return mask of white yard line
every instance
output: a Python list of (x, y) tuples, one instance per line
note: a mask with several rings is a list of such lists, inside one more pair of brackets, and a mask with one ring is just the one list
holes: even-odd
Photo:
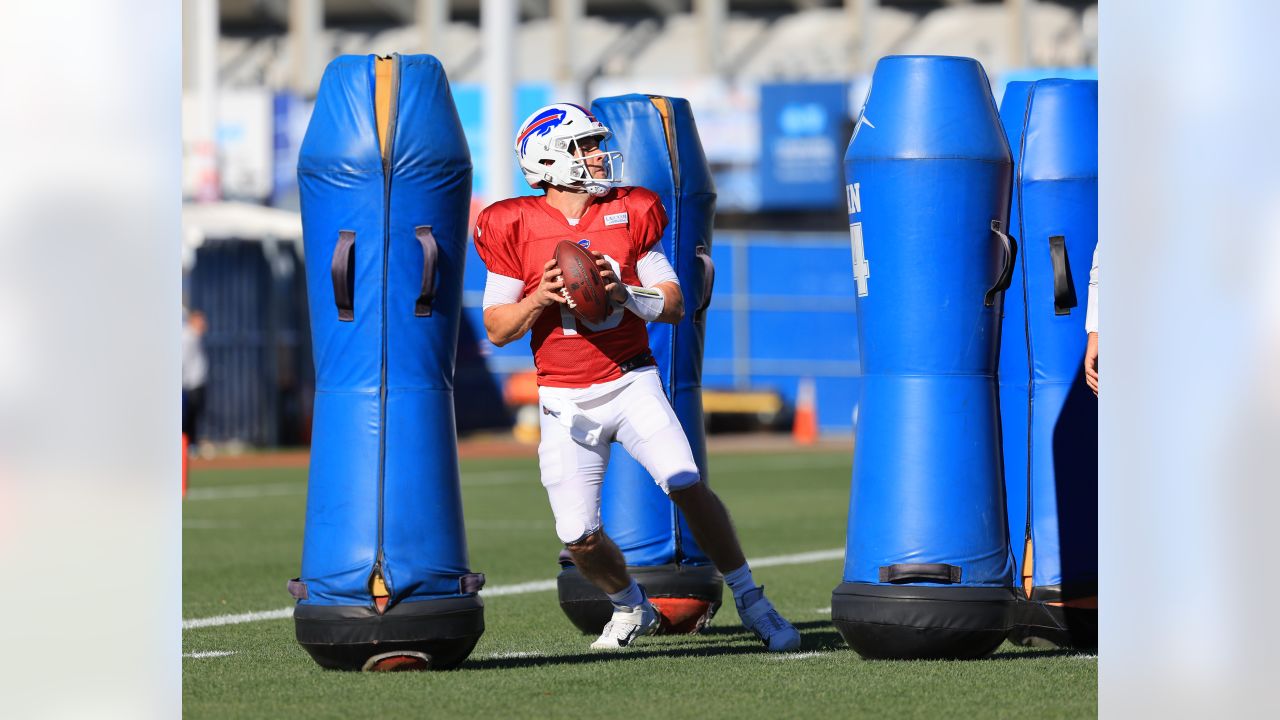
[(549, 521), (518, 521), (496, 520), (468, 520), (464, 523), (467, 529), (512, 530), (544, 530), (552, 528), (553, 524)]
[(197, 651), (199, 652), (185, 653), (181, 656), (184, 658), (198, 659), (224, 657), (236, 654), (236, 651)]
[[(293, 607), (280, 608), (282, 609), (183, 620), (182, 630), (231, 625), (260, 621), (282, 619), (292, 617)], [(768, 557), (749, 560), (749, 566), (756, 568), (803, 564), (843, 558), (844, 548)], [(557, 586), (556, 580), (542, 580), (515, 584), (493, 586), (480, 591), (483, 598), (525, 594), (555, 590)]]
[(802, 564), (830, 560), (843, 559), (845, 551), (843, 547), (834, 549), (787, 555), (783, 555), (749, 560), (748, 564), (753, 570), (758, 568)]
[(542, 653), (523, 651), (506, 651), (504, 652), (498, 652), (488, 655), (486, 659), (502, 659), (525, 658), (542, 657)]
[(827, 654), (820, 651), (811, 651), (809, 652), (787, 653), (766, 656), (768, 660), (781, 661), (807, 659), (821, 656)]
[(811, 456), (797, 455), (789, 457), (755, 457), (740, 455), (729, 458), (715, 458), (708, 461), (711, 483), (715, 482), (719, 471), (726, 470), (738, 471), (749, 470), (789, 470), (831, 468), (852, 468), (852, 453), (848, 455), (815, 455)]
[(275, 610), (245, 613), (184, 620), (182, 624), (183, 630), (239, 624), (258, 621), (292, 618), (293, 610), (292, 606)]
[(244, 527), (240, 523), (232, 522), (224, 522), (189, 518), (185, 518), (182, 523), (183, 530), (214, 530), (237, 529)]
[[(306, 495), (307, 484), (303, 482), (250, 484), (191, 488), (185, 497), (185, 501), (198, 501), (244, 499), (298, 495)], [(496, 486), (516, 484), (524, 482), (539, 483), (535, 466), (526, 471), (517, 471), (505, 470), (462, 473), (460, 483), (464, 486)]]
[(204, 487), (190, 488), (184, 499), (189, 502), (194, 501), (244, 499), (280, 496), (299, 495), (306, 494), (306, 483), (282, 483)]
[[(841, 467), (851, 465), (851, 459), (838, 456), (798, 456), (783, 458), (718, 458), (711, 468), (711, 476), (713, 483), (719, 468), (732, 471), (744, 469), (761, 470), (792, 470)], [(305, 495), (307, 488), (306, 482), (293, 482), (200, 487), (189, 489), (185, 501), (205, 501)], [(531, 464), (528, 470), (500, 470), (465, 472), (461, 474), (460, 481), (463, 486), (499, 486), (526, 483), (538, 483), (536, 464)]]
[(485, 598), (490, 597), (525, 594), (539, 592), (555, 590), (557, 586), (557, 580), (542, 580), (510, 585), (501, 585), (481, 590), (480, 595)]

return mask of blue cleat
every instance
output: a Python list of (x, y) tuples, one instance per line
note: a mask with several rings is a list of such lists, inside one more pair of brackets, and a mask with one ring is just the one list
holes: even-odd
[(745, 594), (742, 598), (735, 600), (735, 605), (744, 626), (755, 634), (766, 646), (770, 652), (783, 652), (799, 649), (801, 642), (800, 635), (796, 628), (780, 615), (769, 600), (764, 597), (764, 588), (760, 587)]

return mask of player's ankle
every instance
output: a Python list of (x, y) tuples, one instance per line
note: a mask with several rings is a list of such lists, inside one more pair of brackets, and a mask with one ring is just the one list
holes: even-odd
[(607, 593), (608, 597), (615, 608), (634, 608), (644, 603), (645, 595), (643, 590), (633, 578), (629, 586), (616, 593)]
[(758, 589), (748, 564), (745, 563), (740, 567), (723, 575), (725, 582), (729, 587), (736, 601), (741, 601), (745, 598), (753, 601), (755, 597), (746, 597), (753, 591)]

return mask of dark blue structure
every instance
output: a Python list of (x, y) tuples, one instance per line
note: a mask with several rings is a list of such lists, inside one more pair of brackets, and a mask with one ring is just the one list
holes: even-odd
[(1015, 257), (1013, 242), (1006, 233), (1012, 164), (985, 71), (968, 58), (900, 56), (881, 59), (845, 159), (862, 375), (843, 583), (833, 592), (832, 619), (847, 642), (863, 656), (880, 658), (981, 657), (1005, 639), (1007, 613), (1014, 596), (1001, 466), (996, 378), (1001, 306)]
[[(477, 593), (484, 578), (469, 572), (460, 494), (453, 406), (454, 361), (458, 335), (471, 173), (469, 155), (443, 70), (432, 56), (396, 56), (384, 61), (372, 56), (342, 56), (328, 65), (302, 147), (298, 167), (317, 383), (302, 574), (290, 587), (299, 600), (294, 614), (298, 640), (322, 666), (355, 670), (389, 653), (415, 655), (434, 668), (453, 667), (466, 658), (483, 631), (483, 608)], [(380, 138), (374, 93), (381, 87), (386, 101), (385, 134)], [(378, 78), (377, 63), (390, 63), (390, 75)]]
[(1012, 225), (1023, 246), (1004, 316), (1000, 369), (1000, 385), (1011, 538), (1027, 604), (1022, 606), (1013, 633), (1014, 638), (1040, 637), (1064, 645), (1096, 647), (1097, 567), (1097, 403), (1084, 381), (1085, 323), (1089, 274), (1098, 233), (1098, 87), (1096, 81), (1051, 79), (1010, 85), (1001, 107), (1002, 120), (1015, 156)]
[[(644, 187), (660, 195), (670, 220), (660, 243), (679, 278), (687, 313), (679, 324), (648, 323), (649, 340), (667, 395), (684, 429), (703, 480), (707, 479), (706, 455), (701, 392), (706, 310), (711, 300), (715, 269), (710, 256), (716, 194), (688, 101), (650, 95), (627, 95), (594, 100), (591, 110), (614, 134), (604, 148), (623, 152), (626, 184)], [(614, 446), (602, 490), (602, 520), (604, 528), (621, 549), (629, 569), (658, 605), (672, 630), (696, 631), (714, 613), (721, 600), (722, 578), (696, 543), (683, 516), (639, 463), (620, 446)], [(609, 618), (612, 608), (606, 596), (583, 579), (562, 555), (563, 569), (559, 578), (561, 607), (584, 632), (599, 633)]]

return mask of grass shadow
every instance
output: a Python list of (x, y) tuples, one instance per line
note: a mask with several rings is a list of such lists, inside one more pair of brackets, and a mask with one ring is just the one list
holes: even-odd
[(987, 661), (1007, 661), (1025, 659), (1039, 659), (1061, 657), (1096, 657), (1096, 655), (1072, 648), (1040, 648), (1018, 649), (1006, 649), (1002, 648), (983, 659)]
[[(705, 629), (697, 635), (686, 636), (691, 640), (699, 636), (725, 639), (750, 640), (750, 644), (703, 644), (669, 645), (617, 652), (603, 651), (577, 654), (522, 657), (493, 657), (468, 661), (457, 670), (491, 670), (553, 665), (574, 665), (653, 658), (708, 657), (759, 654), (768, 654), (763, 647), (755, 643), (754, 636), (742, 627), (714, 627)], [(797, 652), (849, 649), (827, 620), (793, 623), (801, 633), (802, 643)]]
[(759, 648), (735, 645), (712, 645), (708, 646), (674, 647), (663, 647), (648, 649), (617, 651), (604, 651), (578, 654), (525, 657), (489, 658), (468, 661), (457, 669), (461, 671), (472, 670), (489, 670), (523, 668), (553, 665), (577, 665), (619, 661), (631, 661), (659, 657), (675, 658), (680, 657), (708, 657), (741, 655), (764, 652)]

